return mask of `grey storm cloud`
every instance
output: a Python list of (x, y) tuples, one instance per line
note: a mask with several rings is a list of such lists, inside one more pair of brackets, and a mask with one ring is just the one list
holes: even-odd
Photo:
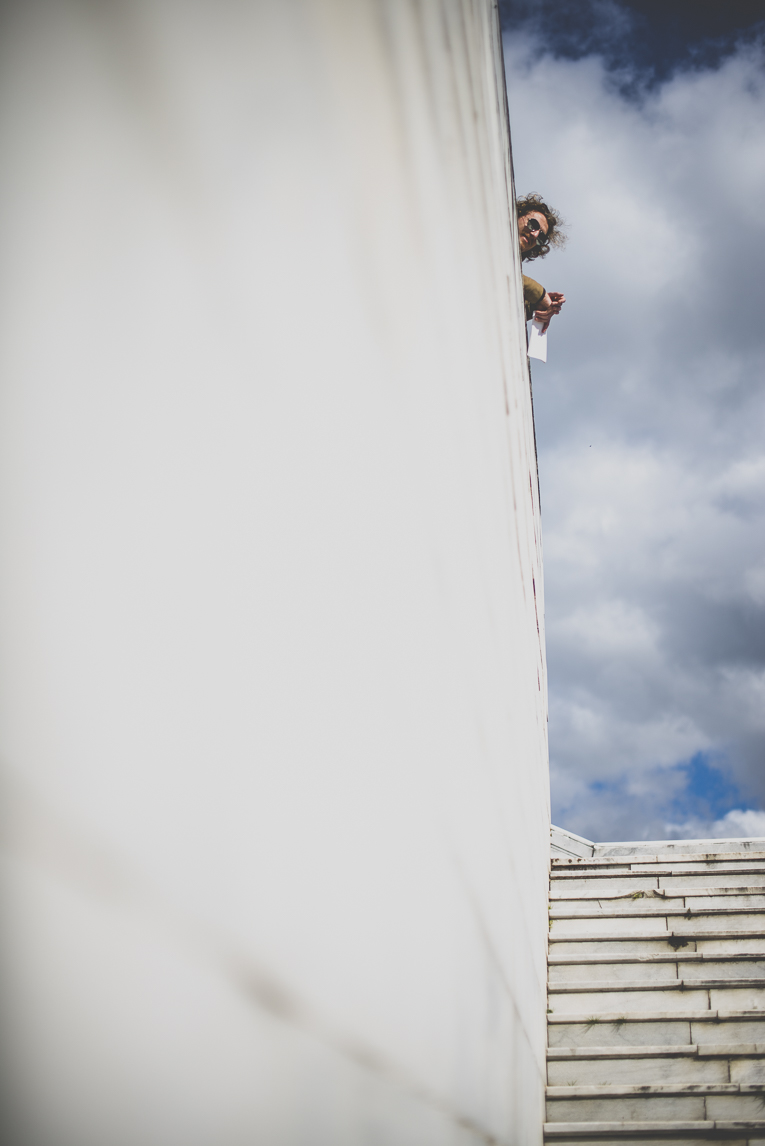
[(569, 246), (528, 267), (532, 276), (567, 295), (567, 307), (551, 328), (548, 364), (533, 366), (543, 516), (554, 818), (565, 827), (597, 839), (650, 838), (694, 834), (765, 834), (765, 228), (765, 60), (761, 45), (744, 46), (713, 69), (680, 71), (660, 85), (628, 98), (596, 55), (578, 60), (555, 59), (520, 32), (505, 37), (516, 182), (519, 192), (540, 191), (569, 222)]

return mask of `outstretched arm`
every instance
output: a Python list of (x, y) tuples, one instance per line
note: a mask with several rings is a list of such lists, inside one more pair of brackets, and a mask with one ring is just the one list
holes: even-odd
[(546, 331), (553, 316), (559, 313), (566, 300), (564, 295), (560, 292), (546, 292), (540, 301), (538, 307), (534, 313), (534, 318), (538, 321), (543, 323), (543, 332)]
[(545, 289), (541, 284), (524, 274), (523, 277), (523, 289), (525, 316), (527, 321), (531, 318), (535, 310), (541, 305), (546, 293)]

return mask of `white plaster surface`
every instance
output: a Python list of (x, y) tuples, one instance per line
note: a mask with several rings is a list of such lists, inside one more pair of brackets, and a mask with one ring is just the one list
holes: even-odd
[(0, 399), (0, 756), (4, 765), (5, 970), (3, 1039), (14, 1050), (14, 1126), (37, 1146), (365, 1146), (469, 1146), (484, 1142), (538, 1146), (543, 1114), (547, 863), (549, 855), (543, 607), (537, 485), (497, 16), (491, 0), (110, 0), (28, 0), (3, 5), (0, 78), (3, 390)]

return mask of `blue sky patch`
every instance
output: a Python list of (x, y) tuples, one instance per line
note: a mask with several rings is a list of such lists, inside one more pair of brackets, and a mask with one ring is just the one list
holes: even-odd
[(725, 814), (735, 808), (746, 809), (757, 806), (746, 800), (722, 759), (718, 756), (698, 751), (689, 761), (676, 765), (674, 771), (685, 774), (685, 788), (673, 798), (667, 810), (668, 819), (678, 822), (694, 818), (713, 821), (721, 819)]

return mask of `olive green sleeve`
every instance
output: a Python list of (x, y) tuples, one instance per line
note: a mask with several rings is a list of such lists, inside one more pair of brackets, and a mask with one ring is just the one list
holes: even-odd
[(527, 320), (531, 318), (534, 312), (538, 307), (546, 292), (544, 287), (536, 281), (523, 274), (523, 287), (525, 314)]

